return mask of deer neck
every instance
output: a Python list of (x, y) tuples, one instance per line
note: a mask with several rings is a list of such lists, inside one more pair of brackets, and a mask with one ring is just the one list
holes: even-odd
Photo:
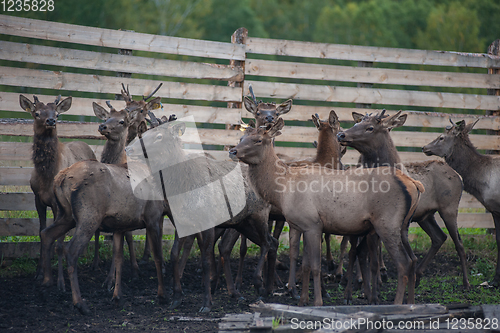
[(126, 134), (118, 140), (112, 140), (108, 139), (106, 142), (101, 155), (101, 162), (108, 164), (122, 164), (126, 162), (125, 146), (126, 140)]
[(59, 170), (59, 167), (61, 159), (62, 143), (59, 142), (56, 131), (57, 130), (53, 129), (47, 131), (42, 135), (35, 133), (33, 139), (33, 151), (32, 158), (35, 170), (40, 174), (45, 176), (49, 179), (53, 179)]
[(387, 132), (382, 138), (382, 140), (374, 140), (374, 145), (361, 152), (361, 161), (364, 166), (370, 168), (389, 165), (394, 166), (401, 165), (401, 161), (399, 155), (390, 135)]
[(284, 162), (279, 159), (275, 153), (273, 148), (270, 145), (266, 147), (263, 160), (258, 164), (250, 164), (248, 167), (248, 174), (249, 180), (256, 192), (264, 199), (281, 210), (282, 204), (283, 187), (278, 184), (284, 184), (288, 173), (288, 168)]
[(340, 148), (336, 137), (331, 129), (324, 131), (320, 131), (318, 138), (318, 142), (317, 151), (316, 155), (315, 162), (323, 166), (330, 166), (334, 169), (341, 169), (342, 165), (340, 159)]
[(482, 172), (481, 168), (485, 167), (489, 164), (491, 157), (479, 153), (473, 145), (468, 137), (463, 137), (458, 139), (449, 155), (445, 156), (446, 163), (456, 171), (463, 178), (464, 188), (468, 193), (474, 194), (475, 190), (476, 179)]

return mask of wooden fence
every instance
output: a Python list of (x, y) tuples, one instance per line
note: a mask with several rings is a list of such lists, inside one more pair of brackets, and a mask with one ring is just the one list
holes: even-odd
[[(433, 140), (448, 123), (449, 114), (438, 111), (454, 109), (451, 119), (470, 121), (479, 115), (500, 110), (500, 96), (487, 94), (487, 90), (500, 91), (500, 75), (487, 74), (488, 68), (500, 68), (500, 57), (492, 55), (313, 43), (248, 37), (245, 29), (239, 29), (228, 43), (153, 35), (119, 30), (102, 29), (0, 15), (0, 112), (10, 111), (9, 118), (0, 120), (0, 210), (13, 211), (34, 210), (34, 195), (30, 192), (12, 192), (9, 187), (28, 185), (32, 166), (31, 151), (32, 121), (15, 119), (26, 116), (19, 107), (19, 94), (36, 94), (42, 102), (54, 100), (56, 94), (73, 97), (73, 106), (64, 116), (93, 116), (91, 102), (103, 104), (120, 92), (122, 83), (129, 85), (132, 96), (148, 95), (161, 81), (163, 85), (157, 95), (162, 97), (164, 108), (158, 115), (175, 113), (178, 117), (193, 116), (200, 125), (199, 132), (202, 143), (209, 146), (215, 158), (228, 158), (223, 146), (236, 144), (242, 133), (230, 126), (253, 116), (241, 107), (242, 96), (247, 95), (250, 83), (258, 98), (280, 102), (291, 97), (295, 101), (292, 111), (283, 117), (288, 123), (277, 143), (278, 152), (297, 158), (315, 155), (311, 143), (317, 139), (317, 131), (308, 120), (316, 112), (324, 120), (333, 107), (346, 126), (350, 126), (352, 112), (378, 112), (383, 106), (390, 112), (401, 109), (410, 114), (404, 128), (391, 133), (404, 162), (419, 161), (431, 159), (420, 152), (420, 147)], [(97, 119), (86, 117), (84, 122), (61, 122), (58, 126), (59, 137), (74, 139), (96, 139), (92, 146), (99, 156), (104, 141), (97, 131)], [(459, 226), (493, 228), (491, 214), (469, 211), (484, 207), (465, 192), (460, 205), (464, 212), (459, 214)], [(470, 137), (479, 150), (500, 150), (500, 136), (484, 135), (485, 130), (500, 131), (500, 116), (486, 116), (475, 126), (480, 132)], [(38, 235), (38, 219), (2, 218), (0, 222), (0, 235)], [(344, 158), (344, 163), (355, 163), (359, 155), (350, 149)], [(124, 107), (124, 101), (113, 101), (115, 108)], [(470, 72), (470, 68), (479, 68), (480, 73)]]

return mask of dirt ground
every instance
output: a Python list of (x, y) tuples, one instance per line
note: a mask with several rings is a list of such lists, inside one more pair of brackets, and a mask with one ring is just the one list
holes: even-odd
[[(83, 316), (72, 305), (69, 282), (66, 278), (67, 292), (61, 293), (54, 288), (46, 298), (42, 299), (39, 286), (30, 275), (11, 278), (2, 278), (0, 285), (0, 332), (114, 332), (127, 330), (177, 332), (217, 332), (219, 319), (226, 314), (250, 312), (249, 304), (256, 302), (259, 298), (251, 285), (251, 278), (257, 259), (251, 257), (246, 260), (243, 290), (244, 300), (231, 299), (227, 294), (224, 279), (222, 283), (223, 287), (214, 293), (212, 311), (206, 315), (198, 313), (202, 298), (201, 274), (199, 258), (189, 260), (184, 274), (183, 283), (184, 299), (182, 305), (171, 311), (167, 304), (158, 304), (156, 296), (157, 281), (153, 263), (141, 266), (142, 272), (138, 280), (131, 280), (130, 265), (125, 263), (124, 292), (125, 303), (123, 308), (117, 308), (111, 301), (112, 293), (102, 286), (110, 262), (101, 263), (99, 271), (93, 271), (87, 266), (80, 266), (78, 272), (82, 295), (93, 312), (92, 316)], [(430, 274), (435, 274), (450, 269), (455, 272), (458, 261), (442, 257), (438, 255), (429, 268)], [(284, 293), (284, 289), (276, 288), (274, 294), (264, 299), (264, 302), (297, 305), (297, 302)], [(389, 282), (383, 285), (382, 289), (395, 287), (395, 269), (388, 264)], [(340, 291), (324, 304), (329, 305), (343, 305), (343, 299)], [(327, 277), (326, 281), (328, 290), (339, 290), (338, 283)], [(353, 304), (367, 304), (364, 298), (355, 296)], [(288, 271), (282, 270), (278, 272), (282, 280), (286, 282)], [(171, 292), (171, 275), (167, 272), (167, 291)], [(232, 260), (233, 273), (237, 268), (237, 259)], [(286, 256), (280, 256), (283, 263), (288, 264)], [(388, 298), (384, 303), (393, 303)]]

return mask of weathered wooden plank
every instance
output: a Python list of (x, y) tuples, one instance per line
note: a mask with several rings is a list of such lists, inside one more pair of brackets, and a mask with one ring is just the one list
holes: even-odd
[(241, 81), (243, 80), (243, 74), (241, 70), (231, 68), (226, 65), (221, 65), (183, 61), (115, 54), (86, 51), (52, 47), (30, 44), (24, 44), (4, 41), (0, 41), (0, 59), (6, 60), (60, 66), (82, 68), (94, 70), (103, 70), (110, 71), (152, 75), (158, 75), (199, 79), (207, 79)]
[(383, 315), (410, 314), (419, 314), (423, 315), (430, 314), (443, 314), (448, 312), (448, 308), (440, 304), (405, 304), (401, 305), (363, 305), (341, 306), (333, 306), (311, 307), (316, 309), (346, 314), (350, 314), (363, 311)]
[(12, 167), (0, 167), (0, 185), (6, 185), (25, 186), (30, 184), (31, 173), (34, 168)]
[[(485, 319), (487, 318), (491, 320), (495, 319), (500, 320), (500, 305), (481, 305)], [(500, 331), (500, 329), (497, 321), (497, 323), (495, 331)]]
[(313, 85), (257, 81), (246, 81), (245, 83), (245, 91), (249, 90), (247, 85), (252, 84), (255, 94), (262, 97), (283, 99), (294, 98), (292, 99), (331, 102), (361, 103), (370, 104), (385, 104), (407, 106), (435, 107), (469, 109), (490, 110), (500, 110), (500, 96), (495, 96), (449, 93), (386, 89), (345, 87), (341, 86)]
[(185, 99), (215, 101), (221, 101), (225, 102), (241, 100), (241, 88), (235, 88), (224, 86), (151, 80), (96, 75), (78, 74), (21, 68), (5, 67), (0, 67), (0, 83), (11, 86), (28, 87), (51, 89), (115, 94), (121, 91), (122, 87), (122, 83), (130, 86), (130, 93), (133, 95), (139, 95), (148, 96), (162, 81), (163, 85), (156, 95), (165, 98)]
[(12, 193), (8, 193), (0, 192), (0, 211), (3, 210), (21, 211), (28, 210), (35, 210), (35, 206), (34, 195), (32, 192)]
[[(493, 219), (491, 213), (458, 213), (457, 224), (460, 228), (482, 228), (493, 229), (495, 228)], [(436, 220), (441, 228), (446, 228), (444, 223), (438, 214), (435, 215)]]
[[(479, 116), (482, 119), (475, 125), (474, 129), (489, 129), (496, 130), (500, 129), (500, 117), (460, 113), (426, 112), (406, 110), (403, 109), (403, 113), (409, 114), (404, 126), (420, 127), (444, 128), (450, 124), (450, 117), (454, 122), (465, 119), (467, 123), (475, 121)], [(331, 110), (334, 110), (338, 116), (340, 121), (344, 121), (353, 122), (352, 113), (355, 112), (363, 114), (370, 113), (380, 113), (382, 109), (351, 108), (345, 107), (319, 106), (301, 105), (293, 105), (291, 112), (281, 116), (286, 120), (310, 121), (313, 114), (318, 114), (321, 119), (327, 119)], [(242, 109), (242, 118), (253, 118), (254, 116), (245, 109)], [(395, 110), (387, 109), (387, 114), (391, 115), (400, 110)], [(279, 103), (282, 100), (275, 100)]]
[(8, 35), (58, 41), (123, 49), (127, 49), (192, 56), (214, 58), (244, 60), (245, 56), (244, 45), (191, 39), (156, 35), (118, 30), (105, 29), (38, 20), (4, 15), (0, 15), (0, 33)]
[[(192, 116), (196, 122), (209, 123), (238, 124), (241, 118), (239, 109), (231, 109), (220, 107), (214, 107), (191, 105), (171, 104), (163, 102), (163, 109), (154, 110), (155, 115), (158, 117), (165, 115), (175, 114), (178, 118)], [(107, 109), (106, 100), (100, 99), (73, 97), (71, 108), (64, 114), (71, 115), (94, 116), (92, 105), (93, 101)], [(16, 111), (23, 112), (19, 105), (19, 94), (15, 93), (0, 92), (0, 109), (7, 111)], [(110, 103), (118, 110), (125, 108), (125, 102), (120, 100), (114, 100)], [(40, 101), (47, 102), (55, 100), (56, 96), (48, 95), (37, 95)]]
[(348, 45), (319, 43), (297, 41), (266, 39), (253, 37), (249, 37), (246, 42), (246, 52), (251, 53), (317, 58), (373, 62), (382, 62), (425, 65), (472, 67), (488, 68), (493, 67), (500, 68), (500, 57), (484, 54), (423, 50), (392, 48)]
[[(39, 236), (39, 218), (0, 218), (0, 236)], [(163, 235), (171, 235), (175, 233), (175, 229), (172, 224), (168, 218), (165, 218), (163, 225)], [(146, 233), (145, 229), (139, 229), (132, 232), (135, 235), (145, 235)], [(47, 226), (53, 224), (53, 219), (48, 217), (47, 222)], [(35, 209), (33, 204), (32, 210)]]
[(449, 72), (405, 70), (383, 68), (344, 66), (291, 62), (262, 60), (260, 59), (246, 59), (245, 74), (250, 75), (272, 77), (336, 81), (349, 82), (359, 82), (377, 84), (390, 84), (420, 86), (447, 87), (470, 88), (485, 88), (498, 89), (500, 86), (500, 77), (497, 75)]

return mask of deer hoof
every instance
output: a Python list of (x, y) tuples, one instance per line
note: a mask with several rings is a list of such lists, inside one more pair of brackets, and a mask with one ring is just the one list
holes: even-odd
[(182, 302), (181, 300), (174, 300), (169, 307), (169, 309), (174, 309), (178, 307)]
[(206, 306), (204, 306), (200, 308), (199, 313), (209, 313), (211, 310), (211, 308)]
[(79, 311), (82, 315), (90, 315), (91, 313), (89, 309), (85, 303), (81, 302), (74, 305)]
[(300, 300), (300, 296), (297, 291), (296, 289), (289, 289), (288, 292), (292, 298), (296, 300)]

